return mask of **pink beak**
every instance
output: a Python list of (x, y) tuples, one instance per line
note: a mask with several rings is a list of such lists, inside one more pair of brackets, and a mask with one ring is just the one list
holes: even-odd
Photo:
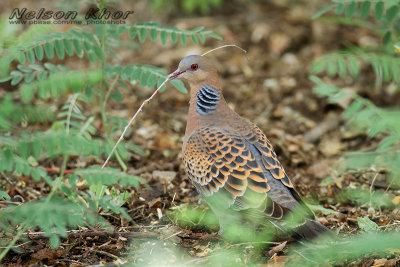
[(178, 69), (177, 70), (173, 72), (173, 73), (169, 75), (169, 80), (172, 80), (178, 78), (181, 74), (185, 72), (186, 71), (182, 71)]

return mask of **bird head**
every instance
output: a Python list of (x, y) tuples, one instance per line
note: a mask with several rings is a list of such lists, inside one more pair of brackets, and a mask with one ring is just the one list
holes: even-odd
[(184, 57), (180, 62), (177, 70), (171, 74), (170, 79), (175, 79), (177, 78), (182, 80), (186, 80), (191, 85), (200, 85), (204, 84), (217, 83), (217, 71), (215, 67), (211, 61), (207, 58), (203, 56), (193, 55)]

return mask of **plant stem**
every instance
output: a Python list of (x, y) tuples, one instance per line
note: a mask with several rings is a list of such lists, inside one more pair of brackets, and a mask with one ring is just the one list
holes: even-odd
[[(107, 135), (108, 133), (108, 125), (107, 118), (105, 112), (105, 105), (106, 107), (105, 98), (105, 84), (104, 65), (105, 65), (103, 61), (101, 61), (101, 74), (102, 78), (101, 79), (100, 90), (99, 101), (101, 116), (106, 132)], [(105, 54), (105, 50), (106, 32), (106, 24), (102, 23), (102, 34), (101, 43), (100, 43), (103, 54)], [(105, 8), (105, 5), (104, 0), (102, 0), (98, 2), (98, 8), (101, 9)], [(102, 18), (102, 22), (104, 22), (105, 18), (103, 16)]]
[(27, 229), (27, 228), (28, 227), (24, 226), (20, 229), (19, 229), (17, 233), (13, 239), (7, 246), (0, 254), (0, 263), (4, 257), (5, 257), (8, 252), (14, 245), (19, 239)]
[[(104, 68), (105, 62), (101, 61), (101, 69), (102, 81), (100, 87), (99, 101), (101, 117), (105, 130), (106, 138), (111, 145), (112, 143), (110, 137), (110, 129), (105, 111), (108, 98), (118, 78), (118, 77), (114, 80), (109, 89), (105, 95), (105, 77)], [(106, 24), (104, 23), (102, 25), (102, 29), (101, 48), (104, 55), (105, 55), (106, 32)], [(118, 162), (123, 171), (128, 170), (126, 165), (117, 151), (116, 151), (115, 155)], [(100, 0), (97, 5), (99, 9), (104, 9), (106, 6), (104, 0)], [(105, 18), (103, 16), (102, 21), (104, 22)]]
[(63, 159), (63, 160), (60, 173), (60, 177), (64, 177), (64, 175), (66, 168), (68, 160), (68, 155), (64, 154)]
[[(107, 118), (105, 112), (106, 101), (105, 96), (105, 80), (104, 65), (105, 65), (104, 61), (101, 61), (101, 76), (102, 74), (100, 93), (100, 105), (101, 115), (106, 132), (108, 134), (109, 129), (108, 128), (108, 123)], [(106, 25), (104, 22), (106, 17), (102, 17), (102, 23), (103, 21), (102, 28), (102, 33), (101, 48), (104, 55), (105, 55), (105, 51), (106, 33)], [(104, 9), (105, 5), (104, 0), (100, 0), (100, 8)]]
[(60, 183), (64, 177), (64, 175), (66, 168), (69, 156), (65, 154), (63, 157), (63, 160), (60, 173), (60, 176), (55, 179), (52, 185), (51, 191), (47, 197), (46, 202), (49, 202), (54, 194), (58, 189)]

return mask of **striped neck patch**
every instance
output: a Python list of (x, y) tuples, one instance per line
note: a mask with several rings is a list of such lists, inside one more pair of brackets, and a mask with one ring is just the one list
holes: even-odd
[(196, 105), (196, 110), (198, 114), (203, 115), (207, 115), (212, 112), (215, 111), (220, 101), (220, 93), (214, 88), (206, 84), (199, 89), (199, 90), (197, 94)]

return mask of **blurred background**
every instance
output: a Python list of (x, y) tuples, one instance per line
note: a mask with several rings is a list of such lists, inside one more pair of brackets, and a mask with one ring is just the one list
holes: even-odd
[[(10, 240), (21, 222), (12, 219), (20, 210), (11, 210), (8, 200), (21, 206), (39, 199), (60, 197), (60, 208), (74, 195), (118, 232), (126, 232), (128, 228), (137, 232), (154, 232), (169, 244), (158, 244), (159, 257), (170, 256), (170, 265), (178, 262), (204, 264), (215, 251), (223, 255), (232, 246), (224, 241), (209, 241), (203, 235), (209, 235), (219, 228), (204, 203), (197, 204), (199, 197), (184, 172), (180, 158), (189, 98), (182, 83), (169, 84), (148, 104), (125, 136), (125, 141), (110, 162), (108, 173), (98, 169), (119, 137), (131, 117), (167, 75), (176, 69), (181, 58), (193, 54), (199, 55), (221, 45), (235, 44), (248, 51), (246, 54), (233, 47), (218, 50), (206, 56), (214, 61), (221, 79), (225, 99), (237, 113), (260, 126), (271, 142), (280, 160), (301, 195), (311, 205), (321, 223), (346, 237), (354, 232), (366, 234), (399, 230), (400, 104), (399, 81), (400, 61), (398, 1), (235, 0), (151, 0), (146, 1), (2, 1), (0, 22), (0, 170), (5, 223), (3, 245), (11, 250), (3, 260), (5, 263), (93, 264), (120, 260), (128, 255), (138, 264), (145, 261), (157, 265), (160, 259), (148, 253), (156, 245), (145, 235), (130, 242), (123, 235), (108, 237), (110, 244), (100, 237), (93, 240), (84, 235), (76, 241), (63, 232), (82, 224), (83, 221), (60, 227), (65, 231), (44, 230), (40, 220), (26, 224), (24, 230), (43, 231), (56, 248), (62, 240), (74, 248), (49, 249), (45, 238), (16, 249)], [(88, 21), (82, 16), (92, 8), (108, 8), (111, 11), (134, 11), (126, 20), (91, 25), (57, 24), (31, 25), (23, 18), (10, 23), (9, 16), (15, 8), (39, 12), (40, 9), (78, 11), (78, 20)], [(361, 258), (371, 247), (361, 247), (353, 256), (334, 259), (339, 249), (320, 258), (311, 254), (314, 262), (374, 266), (394, 266), (400, 260), (383, 245), (376, 257)], [(257, 262), (280, 264), (288, 261), (289, 245), (273, 242), (273, 248), (264, 248), (260, 254), (237, 245), (231, 245), (242, 251), (233, 258), (237, 265)], [(400, 245), (385, 242), (386, 246), (397, 248)], [(355, 240), (354, 246), (362, 246), (365, 242)], [(220, 261), (206, 263), (224, 266)]]

